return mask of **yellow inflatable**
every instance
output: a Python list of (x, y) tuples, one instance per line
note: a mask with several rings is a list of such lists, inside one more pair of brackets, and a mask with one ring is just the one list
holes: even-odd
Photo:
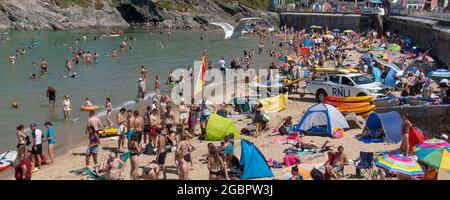
[(101, 130), (98, 133), (99, 137), (117, 136), (118, 134), (118, 129), (116, 128), (109, 128)]
[(346, 109), (340, 108), (338, 107), (337, 109), (341, 112), (347, 112), (351, 113), (353, 112), (357, 114), (361, 114), (369, 112), (375, 110), (375, 105), (371, 105), (369, 106), (364, 107), (348, 108), (344, 108)]
[(81, 105), (80, 110), (85, 111), (95, 111), (99, 109), (99, 106), (82, 106)]

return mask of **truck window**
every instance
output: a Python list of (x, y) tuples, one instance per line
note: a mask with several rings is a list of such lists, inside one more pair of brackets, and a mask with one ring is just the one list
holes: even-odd
[(346, 77), (342, 77), (341, 83), (344, 85), (354, 86), (353, 82), (348, 78)]
[(339, 84), (339, 76), (329, 76), (329, 80), (334, 83)]

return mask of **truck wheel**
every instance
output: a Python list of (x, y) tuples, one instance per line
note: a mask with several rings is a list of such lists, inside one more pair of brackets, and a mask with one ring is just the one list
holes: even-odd
[(323, 102), (325, 98), (327, 95), (326, 91), (322, 90), (324, 89), (319, 89), (321, 90), (318, 90), (316, 94), (316, 98), (318, 102)]
[(369, 96), (363, 93), (360, 93), (356, 96)]

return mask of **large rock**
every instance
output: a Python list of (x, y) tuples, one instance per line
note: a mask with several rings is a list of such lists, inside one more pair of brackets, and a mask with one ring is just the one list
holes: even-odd
[(64, 9), (46, 1), (38, 0), (28, 0), (24, 1), (10, 0), (2, 0), (0, 3), (0, 28), (23, 29), (46, 29), (61, 30), (77, 28), (108, 27), (128, 27), (129, 25), (121, 16), (121, 14), (113, 7), (105, 1), (99, 2), (103, 5), (101, 10), (96, 10), (93, 5), (86, 8), (84, 8), (77, 6), (73, 6)]

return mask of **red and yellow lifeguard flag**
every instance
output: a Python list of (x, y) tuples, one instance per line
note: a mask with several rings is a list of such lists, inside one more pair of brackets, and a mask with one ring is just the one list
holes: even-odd
[(201, 68), (197, 77), (196, 85), (195, 89), (194, 94), (197, 94), (202, 91), (203, 86), (205, 82), (206, 64), (206, 50), (204, 50), (204, 55), (203, 53)]

